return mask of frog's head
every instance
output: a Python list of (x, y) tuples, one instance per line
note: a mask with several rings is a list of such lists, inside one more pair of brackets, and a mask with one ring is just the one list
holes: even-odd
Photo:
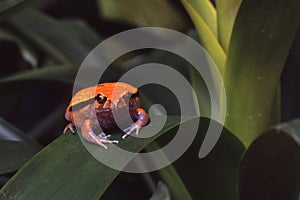
[(99, 84), (95, 86), (86, 88), (79, 91), (73, 96), (69, 105), (66, 110), (65, 117), (68, 120), (70, 120), (70, 112), (74, 111), (78, 111), (90, 105), (94, 105), (94, 108), (101, 109), (101, 108), (110, 109), (120, 108), (130, 106), (133, 102), (128, 99), (132, 98), (136, 103), (137, 106), (139, 100), (138, 93), (138, 89), (128, 84), (120, 82), (115, 82), (113, 83), (105, 83)]
[(128, 84), (120, 82), (117, 82), (113, 83), (106, 83), (97, 85), (96, 89), (94, 105), (95, 108), (101, 108), (112, 109), (125, 107), (130, 106), (130, 98), (134, 99), (138, 98), (138, 89)]

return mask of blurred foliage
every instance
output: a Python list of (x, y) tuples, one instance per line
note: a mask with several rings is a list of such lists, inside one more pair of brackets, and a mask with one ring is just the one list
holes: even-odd
[[(125, 0), (121, 1), (115, 0), (98, 0), (98, 2), (101, 14), (106, 18), (119, 21), (130, 24), (134, 26), (140, 27), (147, 26), (155, 26), (169, 28), (177, 30), (183, 30), (186, 26), (186, 20), (179, 9), (176, 8), (170, 1), (166, 0), (154, 0), (150, 1), (144, 0)], [(156, 15), (152, 14), (157, 13), (158, 9), (164, 11)]]
[[(291, 51), (290, 51), (300, 20), (300, 1), (292, 0), (288, 3), (277, 0), (232, 0), (228, 1), (190, 0), (173, 1), (169, 0), (126, 0), (122, 1), (108, 0), (80, 1), (62, 0), (47, 0), (43, 1), (27, 0), (8, 0), (0, 2), (0, 106), (0, 183), (3, 187), (0, 191), (0, 199), (85, 199), (120, 199), (174, 199), (284, 199), (295, 199), (299, 196), (300, 186), (299, 166), (300, 154), (299, 120), (295, 120), (269, 128), (270, 124), (278, 124), (281, 114), (283, 122), (300, 116), (298, 84), (299, 32)], [(194, 105), (200, 116), (181, 123), (179, 119), (180, 108), (174, 94), (166, 88), (153, 85), (141, 87), (142, 105), (147, 111), (154, 104), (161, 104), (172, 117), (168, 119), (166, 124), (159, 134), (146, 139), (137, 139), (130, 137), (119, 145), (127, 149), (146, 152), (155, 150), (171, 141), (179, 125), (187, 125), (197, 119), (201, 119), (197, 136), (190, 148), (174, 163), (156, 172), (137, 174), (124, 173), (110, 168), (95, 160), (87, 151), (80, 141), (79, 135), (61, 134), (65, 125), (64, 112), (72, 94), (72, 85), (81, 62), (93, 48), (106, 38), (122, 31), (141, 26), (154, 26), (171, 28), (191, 36), (201, 44), (216, 63), (224, 79), (227, 91), (228, 109), (226, 125), (218, 142), (210, 154), (202, 159), (198, 159), (198, 152), (210, 122), (222, 126), (216, 122), (210, 121), (211, 105), (209, 94), (202, 78), (198, 76), (187, 61), (168, 52), (150, 49), (132, 52), (118, 58), (105, 73), (100, 81), (116, 81), (127, 71), (140, 64), (155, 62), (171, 66), (187, 78), (195, 90), (199, 103)], [(165, 158), (163, 154), (153, 162), (158, 162)], [(103, 149), (92, 147), (98, 152), (103, 154)], [(153, 121), (161, 121), (159, 117), (153, 117)], [(120, 133), (113, 136), (119, 139)], [(279, 85), (281, 76), (283, 84)], [(141, 167), (144, 163), (136, 163)]]

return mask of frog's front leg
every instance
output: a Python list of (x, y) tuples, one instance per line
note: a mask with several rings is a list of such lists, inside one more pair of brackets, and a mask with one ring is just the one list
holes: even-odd
[(137, 109), (138, 120), (133, 124), (129, 127), (123, 130), (125, 133), (122, 137), (122, 139), (124, 139), (134, 131), (136, 131), (136, 134), (137, 136), (142, 126), (144, 126), (148, 124), (150, 120), (149, 116), (144, 109), (140, 108)]
[(81, 132), (84, 139), (88, 141), (99, 145), (107, 149), (107, 146), (103, 144), (106, 143), (118, 143), (118, 141), (116, 140), (109, 140), (110, 135), (108, 136), (107, 136), (103, 133), (102, 132), (99, 136), (95, 134), (92, 128), (95, 125), (94, 122), (96, 120), (86, 119), (83, 124), (81, 128)]

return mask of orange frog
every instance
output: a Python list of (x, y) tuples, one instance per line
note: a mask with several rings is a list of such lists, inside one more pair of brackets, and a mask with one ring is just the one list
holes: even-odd
[[(106, 149), (107, 147), (104, 143), (118, 143), (118, 140), (109, 140), (110, 135), (106, 135), (105, 133), (118, 129), (119, 125), (129, 127), (123, 130), (125, 133), (122, 137), (123, 139), (129, 135), (135, 130), (137, 135), (141, 127), (146, 125), (151, 120), (144, 109), (140, 108), (140, 98), (138, 94), (138, 89), (128, 84), (120, 82), (113, 82), (111, 83), (104, 83), (83, 89), (76, 93), (72, 98), (65, 112), (65, 117), (70, 123), (65, 127), (64, 134), (69, 128), (72, 133), (75, 133), (73, 126), (80, 128), (83, 138), (90, 142), (98, 144)], [(99, 124), (103, 132), (98, 135), (94, 132), (99, 126)], [(130, 116), (129, 119), (125, 116)], [(132, 125), (132, 119), (134, 122)], [(118, 126), (116, 123), (117, 120)]]

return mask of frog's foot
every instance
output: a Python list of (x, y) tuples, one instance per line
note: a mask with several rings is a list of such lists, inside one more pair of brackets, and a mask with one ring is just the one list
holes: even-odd
[(135, 123), (133, 124), (129, 127), (123, 130), (125, 133), (122, 137), (122, 139), (124, 139), (128, 136), (134, 131), (136, 132), (136, 134), (137, 136), (142, 126), (138, 123)]
[(96, 144), (103, 147), (103, 148), (107, 149), (107, 145), (106, 147), (105, 143), (111, 144), (114, 143), (118, 143), (118, 141), (116, 140), (109, 140), (110, 135), (106, 135), (103, 133), (98, 136), (95, 134), (91, 127), (91, 120), (86, 120), (83, 124), (81, 130), (82, 135), (84, 139), (88, 141)]
[(72, 123), (68, 123), (64, 129), (63, 134), (64, 134), (69, 130), (73, 133), (71, 134), (75, 134), (75, 131)]
[(138, 108), (137, 111), (138, 116), (138, 120), (133, 124), (129, 127), (123, 130), (125, 133), (122, 137), (122, 139), (124, 139), (134, 131), (136, 132), (136, 134), (137, 136), (139, 132), (141, 128), (141, 127), (147, 125), (149, 123), (150, 119), (148, 115), (144, 109), (140, 108)]

